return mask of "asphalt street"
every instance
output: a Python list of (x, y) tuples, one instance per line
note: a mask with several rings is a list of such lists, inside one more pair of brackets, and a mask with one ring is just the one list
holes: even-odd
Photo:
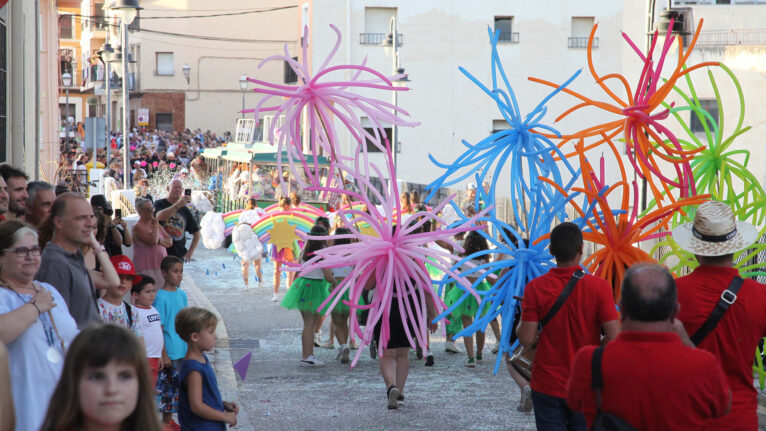
[[(185, 275), (205, 297), (192, 300), (199, 305), (212, 304), (223, 318), (225, 326), (220, 332), (215, 357), (217, 374), (224, 398), (238, 397), (241, 404), (241, 425), (234, 429), (306, 430), (534, 430), (533, 414), (516, 411), (520, 392), (502, 365), (497, 375), (493, 375), (495, 355), (485, 352), (485, 362), (472, 369), (464, 367), (466, 354), (449, 354), (444, 351), (444, 337), (432, 337), (436, 365), (427, 367), (411, 353), (411, 370), (404, 393), (406, 402), (397, 410), (386, 410), (386, 392), (376, 360), (371, 359), (366, 348), (354, 369), (335, 361), (336, 350), (316, 348), (315, 355), (327, 364), (323, 367), (307, 368), (299, 366), (302, 323), (299, 312), (286, 310), (271, 300), (271, 263), (265, 263), (264, 287), (259, 289), (251, 276), (250, 289), (245, 290), (237, 262), (227, 250), (207, 250), (200, 246), (193, 262), (185, 267)], [(246, 379), (242, 381), (231, 372), (229, 359), (234, 363), (248, 352), (253, 353)], [(323, 341), (327, 339), (329, 318), (322, 330)], [(494, 337), (487, 335), (488, 347), (494, 345)]]

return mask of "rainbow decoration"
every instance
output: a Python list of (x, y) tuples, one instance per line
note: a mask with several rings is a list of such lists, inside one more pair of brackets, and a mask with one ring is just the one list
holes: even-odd
[[(290, 209), (289, 213), (300, 214), (304, 214), (314, 220), (320, 216), (326, 216), (326, 213), (320, 209), (311, 205), (301, 204), (299, 207)], [(245, 210), (239, 209), (224, 214), (223, 218), (225, 225), (224, 235), (229, 236), (238, 223), (240, 214)], [(267, 217), (273, 213), (280, 211), (278, 204), (274, 204), (263, 209), (267, 214), (263, 217)], [(257, 222), (253, 225), (256, 225), (260, 222)]]
[(276, 221), (286, 221), (291, 225), (295, 227), (297, 232), (302, 232), (304, 235), (309, 233), (318, 216), (312, 216), (307, 213), (299, 213), (292, 211), (288, 211), (270, 212), (252, 225), (253, 230), (260, 240), (261, 244), (268, 244), (270, 237), (270, 231)]
[(243, 209), (238, 209), (240, 210), (235, 210), (224, 214), (223, 217), (225, 228), (224, 235), (227, 236), (231, 235), (233, 229), (238, 224), (239, 216)]

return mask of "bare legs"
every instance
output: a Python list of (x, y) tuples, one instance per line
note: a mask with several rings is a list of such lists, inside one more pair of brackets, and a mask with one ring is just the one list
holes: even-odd
[(301, 311), (301, 315), (303, 319), (304, 325), (301, 338), (302, 348), (302, 358), (305, 359), (313, 355), (314, 341), (313, 335), (314, 333), (313, 329), (319, 317), (317, 314), (307, 311)]
[[(242, 261), (241, 266), (241, 270), (245, 286), (245, 287), (249, 287), (249, 271), (250, 261)], [(252, 261), (254, 267), (256, 271), (256, 276), (260, 285), (262, 281), (261, 260)]]
[[(332, 319), (332, 325), (335, 329), (335, 336), (341, 346), (347, 344), (348, 340), (349, 331), (348, 327), (348, 323), (349, 313), (337, 313), (333, 312), (331, 315)], [(332, 341), (332, 338), (329, 339)]]
[(387, 349), (384, 351), (379, 363), (380, 370), (387, 388), (395, 385), (402, 394), (406, 381), (410, 366), (408, 353), (409, 349), (408, 347), (401, 348)]
[[(482, 354), (485, 342), (485, 334), (480, 331), (475, 332), (476, 340), (476, 347), (477, 353), (480, 357)], [(474, 358), (473, 336), (468, 336), (463, 338), (466, 349), (467, 354), (469, 359)], [(472, 324), (473, 319), (469, 316), (463, 315), (461, 318), (464, 328), (465, 328)]]
[[(275, 265), (273, 283), (274, 293), (275, 295), (279, 293), (280, 282), (281, 278), (281, 266), (282, 266), (281, 262), (275, 261), (274, 260)], [(289, 284), (288, 287), (289, 289)]]

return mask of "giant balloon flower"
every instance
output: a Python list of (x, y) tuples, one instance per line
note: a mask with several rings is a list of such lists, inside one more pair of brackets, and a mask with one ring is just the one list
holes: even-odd
[[(388, 125), (413, 126), (418, 124), (405, 121), (400, 115), (409, 116), (407, 112), (387, 102), (363, 96), (351, 90), (370, 89), (389, 91), (408, 91), (407, 87), (396, 87), (388, 77), (366, 66), (366, 59), (359, 65), (340, 65), (328, 67), (340, 45), (342, 35), (334, 25), (329, 25), (337, 35), (336, 45), (313, 75), (307, 63), (302, 64), (292, 58), (285, 44), (285, 54), (268, 57), (260, 63), (259, 67), (270, 61), (285, 61), (293, 70), (299, 78), (299, 85), (280, 85), (252, 78), (247, 79), (258, 86), (253, 90), (264, 95), (255, 108), (242, 111), (248, 113), (254, 113), (257, 119), (260, 112), (273, 111), (275, 116), (285, 115), (282, 127), (275, 121), (266, 132), (270, 142), (277, 144), (279, 154), (285, 152), (291, 167), (296, 174), (295, 163), (299, 162), (311, 185), (318, 187), (322, 181), (316, 158), (308, 159), (304, 156), (301, 128), (304, 120), (308, 123), (309, 149), (313, 155), (325, 154), (330, 156), (330, 172), (334, 172), (337, 167), (353, 160), (341, 155), (337, 147), (338, 133), (335, 129), (334, 118), (340, 120), (356, 142), (363, 143), (366, 139), (381, 150), (390, 149), (384, 130)], [(351, 71), (351, 80), (332, 80), (333, 72)], [(358, 118), (358, 114), (364, 115), (373, 127), (373, 135), (367, 132)], [(304, 26), (303, 55), (304, 62), (308, 57), (308, 28)], [(281, 170), (281, 156), (276, 163)], [(300, 175), (295, 176), (302, 182)]]
[[(655, 199), (661, 201), (666, 198), (673, 202), (677, 201), (670, 191), (671, 186), (679, 188), (681, 197), (694, 196), (695, 188), (689, 161), (702, 149), (684, 150), (675, 135), (662, 123), (670, 114), (669, 108), (657, 111), (679, 78), (700, 67), (717, 65), (717, 62), (703, 62), (690, 67), (684, 67), (702, 28), (701, 20), (688, 49), (684, 50), (679, 37), (678, 61), (670, 76), (661, 84), (660, 76), (670, 48), (675, 39), (671, 37), (672, 20), (659, 57), (655, 63), (654, 54), (659, 32), (655, 31), (651, 46), (646, 56), (624, 32), (624, 38), (644, 64), (634, 91), (622, 75), (615, 73), (602, 76), (597, 73), (593, 62), (592, 47), (597, 25), (591, 31), (587, 52), (589, 69), (596, 82), (615, 103), (595, 101), (567, 88), (563, 91), (583, 101), (556, 117), (558, 121), (585, 107), (595, 107), (619, 117), (612, 121), (593, 126), (566, 136), (558, 145), (562, 147), (569, 142), (592, 138), (593, 141), (582, 147), (583, 151), (599, 146), (621, 134), (626, 144), (629, 159), (639, 176), (645, 179)], [(611, 79), (617, 80), (624, 89), (627, 100), (623, 100), (605, 84)], [(668, 177), (663, 171), (662, 162), (669, 163), (675, 172), (677, 180)], [(559, 85), (542, 79), (529, 77), (532, 81), (555, 87)], [(621, 158), (620, 153), (613, 149), (616, 158)], [(659, 180), (659, 185), (655, 183), (655, 178)]]
[[(546, 103), (579, 75), (579, 70), (568, 80), (545, 97), (529, 114), (522, 116), (514, 93), (500, 60), (497, 48), (499, 33), (488, 29), (491, 45), (491, 88), (487, 87), (462, 67), (458, 69), (480, 88), (485, 93), (492, 98), (510, 128), (492, 134), (474, 145), (462, 140), (467, 150), (452, 163), (439, 163), (433, 155), (429, 155), (430, 160), (439, 167), (445, 169), (444, 173), (427, 187), (430, 191), (427, 201), (441, 188), (452, 186), (470, 177), (475, 177), (477, 186), (483, 184), (488, 175), (492, 178), (489, 190), (484, 198), (486, 205), (494, 205), (498, 179), (501, 177), (501, 171), (508, 171), (510, 178), (509, 190), (503, 192), (509, 194), (512, 202), (521, 202), (532, 195), (532, 190), (538, 182), (538, 176), (550, 177), (558, 184), (562, 184), (562, 177), (553, 155), (558, 154), (563, 160), (562, 164), (572, 177), (578, 175), (551, 140), (540, 134), (533, 133), (532, 129), (544, 129), (561, 138), (560, 132), (541, 122), (547, 111)], [(557, 193), (553, 188), (544, 183), (540, 191), (548, 200)], [(525, 230), (520, 216), (514, 210), (514, 220), (521, 230)], [(498, 74), (506, 88), (499, 87)], [(480, 199), (475, 200), (477, 211)], [(491, 215), (496, 216), (493, 209)]]

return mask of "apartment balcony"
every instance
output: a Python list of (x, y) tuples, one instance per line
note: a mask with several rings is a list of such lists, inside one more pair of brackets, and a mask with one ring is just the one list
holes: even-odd
[(766, 29), (749, 29), (747, 30), (715, 31), (702, 31), (696, 43), (696, 47), (702, 47), (711, 48), (733, 46), (766, 46)]
[[(568, 37), (568, 48), (587, 48), (589, 40), (589, 37)], [(593, 44), (593, 48), (599, 48), (599, 38), (594, 38)]]
[[(365, 45), (379, 45), (386, 39), (386, 34), (382, 33), (360, 33), (360, 44)], [(403, 45), (403, 34), (399, 33), (397, 35), (397, 46), (400, 47)]]
[(506, 32), (500, 31), (498, 37), (498, 43), (514, 44), (518, 44), (520, 39), (519, 38), (519, 32)]

